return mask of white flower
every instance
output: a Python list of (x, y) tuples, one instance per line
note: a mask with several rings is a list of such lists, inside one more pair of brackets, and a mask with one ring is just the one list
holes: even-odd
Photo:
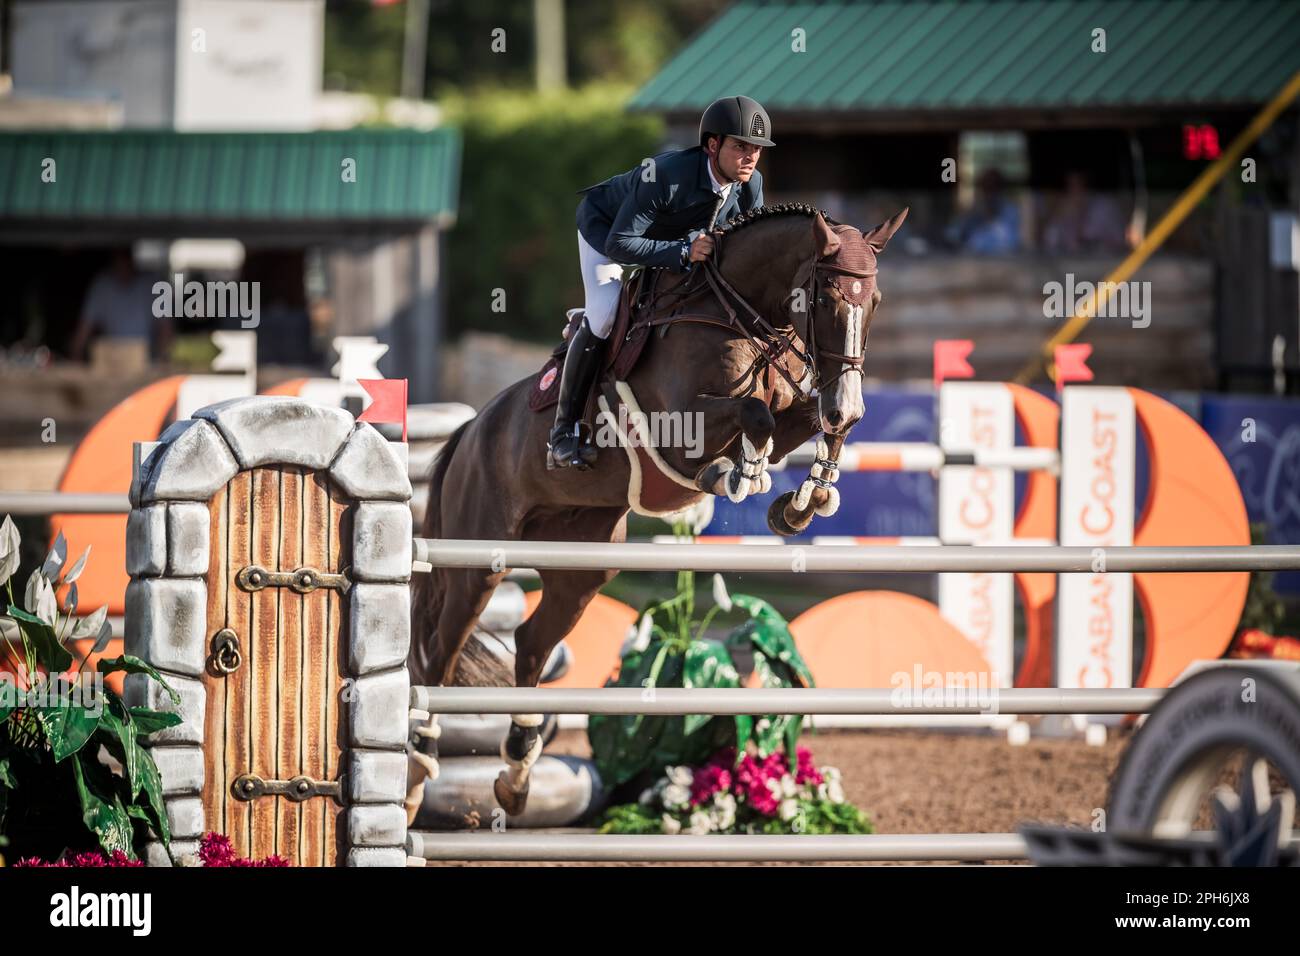
[(832, 781), (826, 786), (827, 794), (827, 798), (833, 803), (839, 804), (845, 802), (844, 790), (838, 781)]
[(675, 818), (669, 814), (665, 813), (660, 820), (664, 834), (676, 834), (680, 832), (681, 828), (680, 822)]
[(0, 526), (0, 587), (6, 582), (18, 568), (20, 555), (20, 536), (10, 516), (6, 515), (3, 522)]
[(24, 609), (46, 623), (53, 625), (57, 612), (57, 601), (54, 589), (50, 581), (38, 569), (33, 571), (28, 581), (24, 597)]
[(708, 813), (697, 809), (690, 817), (689, 833), (697, 835), (706, 835), (711, 832), (714, 828), (713, 822)]
[(732, 602), (721, 574), (714, 573), (713, 577), (712, 590), (714, 601), (723, 612), (729, 612), (732, 608)]
[(781, 802), (779, 809), (780, 818), (784, 821), (789, 821), (795, 818), (799, 812), (799, 805), (797, 801), (792, 799), (788, 799)]
[(769, 718), (763, 717), (758, 720), (755, 725), (755, 731), (760, 734), (765, 732), (771, 726), (771, 722)]
[(787, 798), (793, 797), (798, 793), (798, 788), (794, 779), (791, 775), (785, 774), (780, 778), (781, 795)]
[(713, 815), (716, 821), (716, 829), (721, 830), (727, 830), (735, 824), (736, 812), (736, 800), (732, 794), (719, 792), (714, 795), (714, 808)]
[(646, 612), (642, 617), (636, 630), (628, 635), (631, 640), (630, 649), (638, 653), (644, 652), (648, 647), (652, 634), (653, 612)]
[(764, 785), (773, 797), (779, 800), (784, 796), (780, 782), (769, 778), (764, 781)]
[(689, 787), (693, 782), (693, 772), (688, 766), (671, 766), (666, 769), (666, 775), (669, 781), (673, 784)]
[(706, 495), (696, 504), (670, 515), (665, 516), (665, 520), (670, 524), (680, 521), (686, 524), (691, 534), (698, 536), (712, 520), (714, 513), (714, 500), (712, 495)]
[(640, 795), (638, 802), (640, 805), (647, 806), (653, 803), (655, 795), (654, 790), (650, 788), (646, 788)]
[(665, 808), (670, 810), (683, 809), (690, 803), (690, 791), (688, 787), (676, 784), (671, 784), (664, 788), (663, 799)]
[(830, 781), (840, 781), (842, 778), (841, 772), (838, 768), (829, 766), (824, 766), (820, 768), (820, 772), (825, 780)]

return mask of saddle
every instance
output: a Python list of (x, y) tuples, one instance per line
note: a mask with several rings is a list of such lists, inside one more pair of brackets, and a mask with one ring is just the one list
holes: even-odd
[[(622, 285), (614, 324), (608, 339), (600, 373), (588, 401), (586, 420), (593, 421), (595, 403), (601, 384), (611, 380), (624, 382), (635, 367), (650, 336), (651, 328), (645, 321), (644, 306), (652, 297), (662, 269), (636, 267)], [(555, 349), (540, 371), (529, 394), (529, 409), (534, 412), (540, 412), (557, 405), (560, 375), (569, 341), (583, 317), (583, 310), (576, 309), (571, 312), (564, 339)]]

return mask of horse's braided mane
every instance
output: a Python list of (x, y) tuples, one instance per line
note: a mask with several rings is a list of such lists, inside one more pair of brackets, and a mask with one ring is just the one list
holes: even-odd
[(797, 215), (811, 218), (820, 214), (830, 226), (840, 224), (824, 211), (808, 203), (800, 202), (785, 202), (756, 208), (731, 218), (721, 225), (716, 227), (716, 231), (725, 236), (754, 223), (778, 216)]

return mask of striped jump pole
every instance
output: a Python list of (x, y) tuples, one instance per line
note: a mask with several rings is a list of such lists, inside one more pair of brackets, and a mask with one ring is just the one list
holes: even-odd
[[(962, 451), (949, 451), (932, 443), (899, 443), (858, 442), (845, 443), (837, 465), (841, 471), (888, 472), (929, 472), (952, 466), (970, 466), (1024, 472), (1041, 470), (1059, 473), (1060, 457), (1055, 448), (1020, 446)], [(804, 445), (790, 453), (780, 464), (768, 466), (774, 471), (789, 467), (807, 467), (817, 459), (815, 445)]]

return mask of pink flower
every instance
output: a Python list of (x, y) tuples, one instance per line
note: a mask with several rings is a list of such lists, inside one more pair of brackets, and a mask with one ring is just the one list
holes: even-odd
[(14, 867), (58, 868), (144, 867), (143, 861), (129, 859), (123, 851), (115, 850), (106, 859), (100, 851), (88, 851), (74, 854), (52, 863), (48, 863), (36, 857), (23, 858), (16, 863)]
[(289, 860), (278, 855), (271, 855), (261, 860), (235, 857), (229, 838), (218, 833), (207, 833), (201, 840), (199, 855), (204, 867), (291, 867)]
[(788, 764), (784, 754), (778, 751), (775, 751), (765, 759), (762, 766), (764, 776), (768, 778), (778, 780), (788, 772)]
[(768, 776), (766, 772), (767, 760), (761, 765), (750, 755), (746, 754), (737, 769), (735, 794), (737, 798), (743, 800), (758, 812), (766, 816), (775, 816), (779, 810), (779, 802), (767, 785)]
[(730, 769), (714, 764), (709, 764), (696, 771), (692, 782), (690, 803), (692, 807), (708, 801), (718, 792), (730, 789), (732, 782), (732, 775)]
[(205, 867), (227, 867), (233, 865), (234, 854), (228, 837), (214, 832), (209, 832), (202, 837), (199, 853), (200, 859)]
[(807, 748), (799, 747), (797, 751), (797, 768), (795, 778), (798, 784), (810, 783), (814, 785), (818, 785), (824, 782), (823, 776), (814, 765), (811, 752)]

